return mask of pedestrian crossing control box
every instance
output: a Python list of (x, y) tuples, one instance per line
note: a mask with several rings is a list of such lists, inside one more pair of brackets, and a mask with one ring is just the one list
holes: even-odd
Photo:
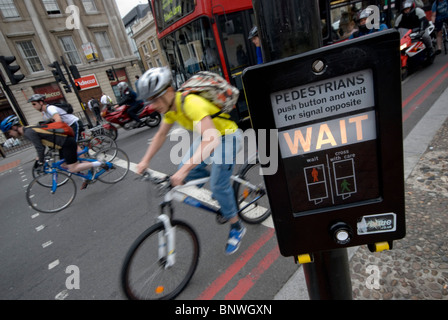
[[(361, 245), (392, 241), (405, 237), (404, 180), (400, 56), (400, 37), (394, 29), (367, 36), (322, 48), (292, 57), (246, 69), (243, 75), (243, 81), (253, 128), (257, 136), (260, 161), (264, 167), (273, 167), (266, 162), (268, 158), (278, 160), (278, 169), (264, 176), (280, 250), (284, 256), (295, 256), (303, 254)], [(271, 148), (271, 138), (278, 142), (277, 148)]]

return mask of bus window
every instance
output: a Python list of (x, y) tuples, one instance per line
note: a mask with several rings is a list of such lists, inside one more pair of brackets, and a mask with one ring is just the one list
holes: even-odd
[(159, 29), (159, 32), (162, 31), (172, 24), (186, 16), (194, 11), (196, 4), (196, 0), (165, 0), (161, 1), (154, 1), (155, 13), (156, 11), (155, 17), (157, 21), (157, 25)]
[(203, 70), (211, 71), (222, 75), (222, 70), (220, 64), (218, 52), (216, 47), (216, 43), (213, 37), (211, 27), (208, 18), (200, 18), (181, 28), (161, 39), (160, 42), (163, 47), (173, 73), (176, 85), (178, 87), (189, 78), (196, 73)]
[(363, 1), (333, 1), (330, 3), (331, 7), (330, 15), (331, 19), (331, 24), (332, 30), (336, 33), (337, 37), (337, 41), (346, 40), (351, 34), (357, 30), (356, 21), (356, 16), (359, 11), (371, 5), (372, 1), (365, 0)]
[[(244, 20), (244, 15), (240, 12), (231, 14), (219, 16), (219, 20), (220, 30), (222, 30), (222, 39), (224, 44), (226, 56), (228, 63), (228, 67), (231, 75), (238, 73), (254, 63), (250, 63), (251, 51), (255, 49), (247, 46), (251, 44), (247, 39), (250, 29), (245, 28), (246, 24)], [(230, 24), (232, 28), (228, 28)]]
[[(256, 65), (256, 59), (255, 46), (248, 39), (249, 32), (254, 25), (255, 16), (252, 9), (228, 14), (220, 15), (218, 19), (220, 32), (224, 49), (228, 69), (231, 79), (231, 83), (239, 89), (241, 93), (244, 91), (241, 76), (244, 69), (252, 65)], [(240, 94), (236, 110), (238, 114), (237, 118), (241, 119), (245, 118), (247, 111), (247, 107), (244, 94)]]

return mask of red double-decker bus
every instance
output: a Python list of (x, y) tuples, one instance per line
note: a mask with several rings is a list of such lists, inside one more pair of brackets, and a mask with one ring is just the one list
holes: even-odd
[[(241, 75), (244, 69), (257, 63), (255, 45), (247, 38), (251, 28), (256, 25), (252, 0), (149, 0), (156, 23), (158, 38), (172, 70), (176, 84), (179, 85), (200, 70), (208, 70), (220, 74), (242, 91)], [(322, 32), (323, 46), (343, 40), (349, 25), (358, 11), (370, 5), (378, 6), (381, 11), (381, 21), (389, 26), (393, 25), (393, 21), (402, 0), (319, 0), (320, 16), (322, 24)], [(247, 107), (242, 93), (236, 109), (236, 117), (241, 120), (248, 117)], [(426, 2), (431, 0), (422, 0)]]
[[(156, 22), (159, 41), (172, 70), (176, 84), (179, 85), (194, 74), (201, 70), (213, 71), (221, 75), (242, 91), (241, 74), (246, 67), (256, 64), (255, 46), (247, 39), (249, 31), (256, 24), (251, 0), (228, 1), (224, 0), (150, 0)], [(236, 118), (243, 119), (248, 116), (244, 97), (242, 93), (236, 109)]]

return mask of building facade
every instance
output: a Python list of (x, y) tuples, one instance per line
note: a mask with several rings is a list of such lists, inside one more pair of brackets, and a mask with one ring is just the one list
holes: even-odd
[(151, 10), (149, 10), (144, 17), (143, 17), (137, 22), (132, 26), (133, 34), (133, 38), (137, 46), (138, 50), (144, 69), (147, 70), (151, 68), (156, 67), (168, 66), (165, 55), (162, 50), (159, 42), (157, 37), (155, 21)]
[[(76, 114), (84, 110), (75, 93), (66, 93), (62, 84), (57, 82), (49, 65), (56, 61), (60, 63), (64, 60), (68, 66), (72, 65), (77, 67), (81, 77), (75, 80), (81, 85), (80, 98), (85, 105), (92, 96), (99, 99), (104, 92), (116, 102), (119, 95), (116, 85), (123, 80), (134, 88), (135, 76), (141, 74), (137, 59), (133, 53), (115, 1), (107, 0), (0, 0), (0, 56), (16, 56), (16, 63), (21, 67), (20, 71), (26, 78), (14, 86), (6, 79), (21, 112), (29, 124), (35, 124), (41, 120), (41, 115), (26, 101), (35, 93), (46, 94), (48, 102), (67, 102), (73, 105)], [(116, 76), (115, 80), (110, 80), (106, 71), (113, 68)], [(64, 75), (68, 76), (63, 66)], [(1, 107), (5, 108), (4, 102)]]
[(133, 8), (129, 13), (124, 16), (122, 20), (126, 30), (126, 32), (131, 43), (131, 48), (135, 56), (139, 57), (139, 54), (137, 46), (133, 37), (134, 32), (133, 30), (133, 26), (137, 23), (145, 16), (148, 11), (150, 11), (149, 3), (145, 3), (147, 4), (140, 4)]

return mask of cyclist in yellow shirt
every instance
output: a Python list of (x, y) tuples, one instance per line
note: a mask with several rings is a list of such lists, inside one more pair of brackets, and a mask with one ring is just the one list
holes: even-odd
[[(149, 166), (151, 160), (163, 145), (170, 130), (176, 122), (186, 129), (200, 133), (200, 137), (194, 141), (176, 173), (171, 178), (171, 184), (176, 187), (188, 181), (210, 176), (210, 184), (213, 197), (221, 205), (221, 214), (231, 222), (231, 228), (226, 247), (226, 254), (232, 254), (238, 250), (240, 242), (246, 231), (237, 214), (238, 208), (230, 180), (236, 160), (236, 155), (241, 147), (242, 134), (235, 122), (231, 120), (229, 114), (222, 114), (217, 117), (212, 117), (221, 110), (209, 101), (195, 94), (188, 95), (182, 105), (181, 93), (175, 91), (172, 85), (171, 71), (167, 68), (155, 68), (147, 71), (139, 80), (139, 99), (145, 100), (153, 104), (155, 110), (164, 115), (162, 123), (152, 142), (137, 168), (137, 172), (142, 175)], [(207, 164), (211, 164), (211, 171), (206, 170)]]

